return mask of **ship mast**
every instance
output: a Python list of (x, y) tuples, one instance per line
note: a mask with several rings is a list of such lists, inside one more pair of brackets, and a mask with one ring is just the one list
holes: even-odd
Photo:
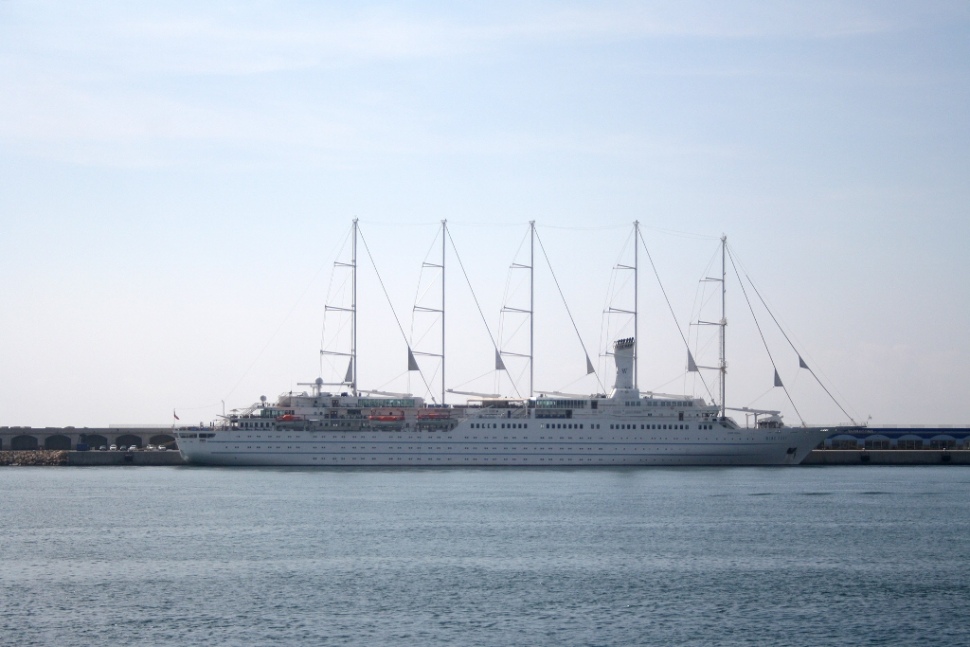
[(721, 418), (726, 418), (726, 376), (727, 372), (726, 351), (726, 265), (725, 261), (726, 251), (726, 235), (722, 235), (721, 240), (722, 264), (721, 287), (721, 318), (719, 322), (720, 330), (720, 341), (719, 345), (720, 349), (719, 365), (720, 377), (720, 390)]
[(446, 330), (445, 321), (445, 315), (446, 311), (445, 304), (446, 292), (445, 287), (446, 273), (445, 269), (446, 253), (447, 225), (447, 219), (441, 220), (442, 230), (441, 271), (441, 404), (445, 405), (446, 384), (445, 373), (446, 366), (445, 359), (445, 334)]
[(719, 321), (710, 321), (698, 320), (695, 325), (702, 326), (719, 326), (719, 357), (717, 366), (699, 366), (695, 364), (693, 357), (688, 348), (688, 371), (696, 372), (700, 369), (714, 370), (718, 371), (720, 384), (719, 391), (720, 400), (719, 404), (719, 414), (722, 419), (726, 417), (726, 379), (727, 371), (726, 348), (726, 328), (727, 324), (726, 311), (726, 235), (721, 235), (721, 277), (706, 277), (700, 282), (719, 282), (721, 286), (721, 315)]
[(357, 333), (357, 311), (356, 307), (357, 295), (357, 249), (358, 227), (358, 219), (354, 217), (353, 223), (352, 258), (351, 262), (352, 274), (352, 288), (351, 311), (352, 316), (351, 339), (351, 350), (350, 383), (352, 395), (356, 397), (358, 395), (357, 388), (357, 351), (356, 347)]
[(446, 293), (445, 288), (445, 269), (447, 242), (448, 237), (447, 220), (441, 220), (441, 231), (442, 243), (440, 264), (426, 261), (422, 263), (422, 268), (433, 268), (441, 271), (441, 306), (437, 308), (414, 305), (414, 313), (422, 312), (440, 314), (441, 336), (440, 353), (416, 351), (409, 347), (409, 370), (420, 370), (414, 356), (418, 355), (436, 357), (440, 358), (441, 376), (441, 399), (440, 404), (445, 405), (446, 384), (445, 369), (445, 345), (446, 341), (445, 314)]
[(530, 371), (529, 392), (529, 397), (532, 398), (534, 394), (534, 257), (535, 235), (535, 222), (533, 219), (530, 223), (530, 261), (529, 269), (530, 277), (530, 301), (529, 310), (530, 332), (529, 367)]
[(353, 221), (352, 234), (352, 257), (350, 263), (339, 261), (334, 261), (334, 267), (351, 268), (351, 304), (349, 308), (340, 306), (325, 305), (325, 311), (347, 312), (351, 313), (351, 328), (350, 353), (320, 349), (320, 354), (338, 356), (349, 357), (349, 365), (342, 381), (332, 384), (337, 385), (349, 385), (353, 395), (357, 397), (357, 354), (356, 350), (357, 328), (357, 312), (356, 308), (357, 294), (357, 252), (358, 220), (356, 217)]
[(634, 345), (633, 350), (634, 372), (634, 377), (633, 386), (638, 389), (638, 351), (639, 339), (638, 316), (638, 251), (640, 239), (639, 221), (634, 222), (634, 305), (633, 309), (634, 325)]
[(633, 315), (633, 345), (632, 349), (633, 373), (633, 387), (638, 389), (638, 352), (639, 338), (638, 315), (638, 250), (640, 242), (639, 220), (634, 223), (633, 241), (634, 249), (634, 259), (633, 266), (620, 263), (614, 266), (614, 270), (632, 270), (634, 279), (634, 287), (633, 306), (631, 310), (610, 306), (604, 311), (608, 314), (614, 314)]
[[(499, 360), (502, 355), (527, 358), (529, 365), (529, 397), (533, 397), (534, 391), (534, 266), (535, 230), (535, 221), (530, 221), (530, 257), (529, 264), (525, 265), (515, 262), (511, 264), (510, 269), (529, 269), (529, 277), (530, 293), (528, 309), (517, 308), (506, 305), (502, 308), (502, 312), (524, 314), (529, 317), (529, 332), (530, 338), (528, 354), (512, 352), (503, 350), (499, 351)], [(500, 368), (497, 363), (497, 368), (505, 369), (503, 363)]]

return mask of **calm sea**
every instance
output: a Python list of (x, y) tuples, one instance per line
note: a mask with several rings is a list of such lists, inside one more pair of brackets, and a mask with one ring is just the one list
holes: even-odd
[(171, 468), (0, 468), (0, 644), (9, 645), (943, 645), (970, 645), (970, 469), (959, 467), (864, 467), (809, 468), (336, 470)]

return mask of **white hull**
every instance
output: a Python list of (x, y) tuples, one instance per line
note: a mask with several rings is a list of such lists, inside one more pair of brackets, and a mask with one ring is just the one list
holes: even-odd
[(537, 466), (696, 466), (797, 465), (832, 432), (828, 429), (811, 428), (743, 429), (716, 426), (712, 429), (597, 429), (547, 429), (534, 422), (529, 429), (472, 429), (468, 420), (449, 431), (373, 431), (341, 432), (280, 429), (258, 430), (223, 430), (214, 434), (180, 432), (179, 448), (186, 461), (196, 464), (238, 466)]

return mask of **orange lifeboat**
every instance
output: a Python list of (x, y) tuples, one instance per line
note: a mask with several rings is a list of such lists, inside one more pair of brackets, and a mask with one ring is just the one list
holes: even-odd
[(404, 420), (404, 415), (372, 415), (367, 417), (369, 420), (377, 422), (398, 422)]

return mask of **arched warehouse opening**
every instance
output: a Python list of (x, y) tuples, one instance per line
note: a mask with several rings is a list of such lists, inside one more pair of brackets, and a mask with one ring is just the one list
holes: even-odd
[(106, 437), (96, 434), (91, 434), (86, 436), (86, 442), (92, 449), (97, 449), (103, 446), (106, 447), (110, 445)]
[(143, 447), (142, 446), (142, 441), (140, 437), (130, 434), (126, 434), (118, 438), (116, 443), (120, 449), (122, 447), (127, 448), (133, 445), (139, 448)]
[(48, 450), (70, 450), (72, 447), (71, 439), (67, 436), (58, 434), (46, 438), (44, 442), (44, 448)]
[(32, 450), (38, 449), (38, 442), (35, 437), (28, 435), (15, 436), (11, 441), (11, 450), (15, 451)]

